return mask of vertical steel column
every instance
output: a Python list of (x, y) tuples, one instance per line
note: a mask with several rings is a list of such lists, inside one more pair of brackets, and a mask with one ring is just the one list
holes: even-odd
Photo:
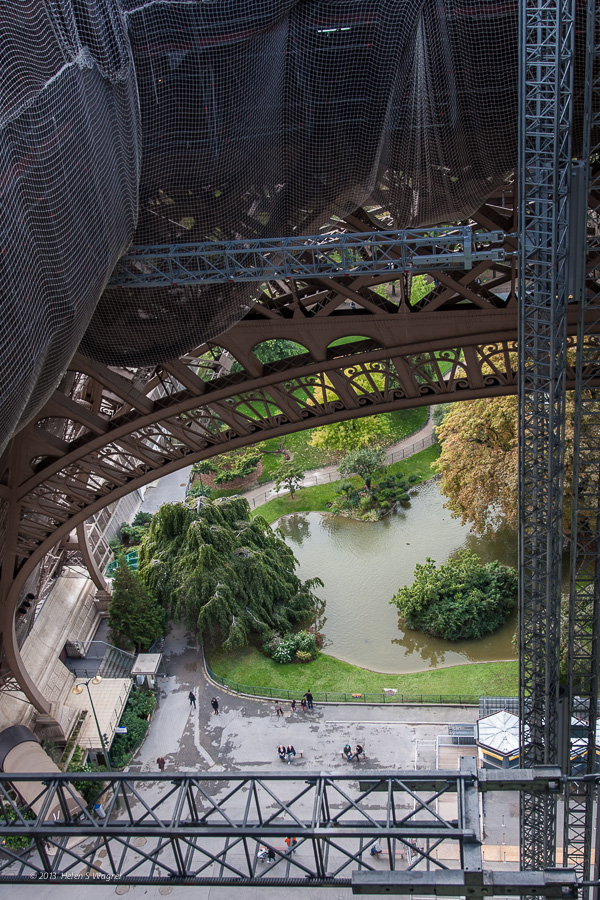
[[(519, 225), (520, 241), (519, 292), (519, 566), (520, 704), (523, 767), (558, 763), (558, 701), (565, 404), (568, 220), (568, 208), (571, 146), (574, 0), (524, 0), (520, 3), (519, 144)], [(552, 796), (531, 792), (521, 793), (521, 862), (524, 869), (542, 869), (555, 864), (556, 802)]]
[[(572, 533), (568, 643), (568, 682), (570, 714), (582, 724), (577, 726), (577, 739), (585, 744), (587, 759), (579, 757), (569, 762), (568, 775), (593, 774), (596, 761), (596, 720), (598, 713), (598, 696), (600, 637), (600, 463), (598, 448), (600, 429), (600, 397), (589, 384), (592, 370), (597, 371), (600, 361), (600, 348), (597, 338), (591, 337), (591, 329), (598, 325), (598, 313), (591, 318), (594, 303), (598, 301), (598, 269), (593, 269), (586, 274), (586, 256), (596, 266), (600, 244), (598, 233), (598, 215), (600, 211), (600, 174), (597, 163), (600, 116), (600, 83), (598, 74), (600, 31), (600, 6), (593, 0), (587, 0), (585, 80), (582, 102), (582, 140), (581, 161), (576, 164), (580, 183), (577, 221), (572, 214), (571, 238), (576, 244), (572, 251), (579, 256), (570, 267), (579, 274), (571, 280), (573, 296), (578, 305), (575, 424), (573, 474)], [(568, 783), (565, 801), (564, 846), (564, 864), (575, 867), (580, 878), (590, 880), (595, 785), (583, 780)], [(586, 232), (588, 217), (588, 193), (591, 197), (590, 236)], [(589, 895), (589, 888), (583, 888), (583, 900)], [(591, 132), (597, 145), (591, 147)]]

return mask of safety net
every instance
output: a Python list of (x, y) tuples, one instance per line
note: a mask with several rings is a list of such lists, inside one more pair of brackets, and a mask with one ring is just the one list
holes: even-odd
[(517, 143), (517, 0), (131, 0), (11, 1), (0, 9), (2, 116), (0, 153), (4, 207), (2, 257), (8, 314), (3, 317), (0, 368), (4, 388), (0, 424), (7, 436), (19, 419), (26, 420), (55, 386), (77, 345), (91, 359), (112, 365), (153, 366), (220, 334), (245, 313), (253, 290), (246, 284), (103, 290), (111, 270), (130, 241), (140, 246), (317, 233), (330, 219), (369, 205), (376, 224), (389, 229), (465, 220), (514, 169)]

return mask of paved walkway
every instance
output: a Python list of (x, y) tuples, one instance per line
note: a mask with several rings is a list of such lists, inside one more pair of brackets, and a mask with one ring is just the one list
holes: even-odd
[[(163, 503), (183, 500), (191, 470), (191, 466), (152, 482), (146, 492), (139, 511), (155, 513)], [(433, 421), (431, 413), (423, 427), (406, 438), (390, 446), (386, 452), (386, 464), (396, 461), (398, 457), (409, 456), (433, 443)], [(241, 493), (253, 508), (287, 491), (283, 487), (278, 493), (275, 489), (275, 482), (269, 482)], [(340, 479), (336, 464), (307, 472), (303, 485), (307, 486)]]
[[(402, 457), (408, 457), (421, 450), (433, 443), (433, 418), (430, 414), (425, 424), (421, 429), (387, 448), (385, 461), (388, 465)], [(275, 490), (275, 482), (269, 482), (242, 493), (252, 507), (259, 505), (281, 494), (289, 493), (286, 489)], [(338, 474), (338, 464), (329, 466), (307, 472), (302, 486), (310, 486), (338, 480), (342, 477)]]

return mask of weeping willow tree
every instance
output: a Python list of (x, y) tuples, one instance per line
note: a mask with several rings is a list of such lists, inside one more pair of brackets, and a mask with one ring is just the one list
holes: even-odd
[(297, 623), (315, 615), (322, 605), (312, 591), (323, 583), (317, 577), (302, 583), (295, 573), (297, 562), (290, 548), (262, 517), (250, 518), (250, 507), (244, 498), (224, 498), (213, 501), (201, 497), (195, 510), (176, 503), (163, 505), (154, 516), (148, 536), (140, 551), (139, 575), (155, 596), (190, 628), (221, 637), (223, 649), (229, 650), (245, 646), (253, 634), (265, 638), (274, 630), (283, 634), (290, 631)]

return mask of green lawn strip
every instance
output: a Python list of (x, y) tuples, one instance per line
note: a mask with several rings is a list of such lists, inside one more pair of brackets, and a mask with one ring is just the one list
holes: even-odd
[(312, 692), (360, 693), (365, 694), (382, 693), (384, 688), (395, 688), (400, 694), (431, 696), (516, 696), (518, 692), (518, 665), (516, 661), (469, 664), (412, 673), (391, 675), (373, 672), (323, 654), (310, 663), (281, 665), (266, 657), (253, 647), (247, 647), (227, 654), (219, 650), (207, 650), (207, 661), (215, 674), (239, 685), (267, 688), (271, 690), (296, 692), (297, 699), (310, 688)]
[[(252, 511), (252, 516), (261, 515), (270, 523), (285, 515), (297, 512), (322, 511), (327, 511), (327, 503), (332, 501), (335, 496), (335, 487), (337, 483), (333, 481), (325, 484), (302, 488), (296, 492), (293, 499), (289, 493), (269, 501)], [(434, 477), (431, 465), (439, 456), (439, 448), (435, 445), (391, 465), (388, 470), (393, 473), (401, 472), (407, 475), (419, 475), (422, 481)], [(363, 482), (358, 478), (351, 479), (358, 486), (362, 486)]]
[[(316, 429), (310, 429), (287, 436), (286, 441), (286, 448), (293, 455), (294, 461), (306, 471), (331, 465), (339, 461), (339, 457), (320, 448), (310, 446), (310, 439)], [(382, 414), (387, 418), (391, 429), (390, 444), (394, 444), (418, 431), (424, 426), (427, 419), (427, 409), (423, 407), (413, 409), (399, 410), (389, 413)], [(267, 453), (262, 456), (263, 469), (257, 484), (263, 484), (274, 480), (276, 471), (281, 464), (282, 458), (280, 454)], [(274, 438), (264, 442), (266, 450), (272, 451), (277, 449), (280, 439)]]

